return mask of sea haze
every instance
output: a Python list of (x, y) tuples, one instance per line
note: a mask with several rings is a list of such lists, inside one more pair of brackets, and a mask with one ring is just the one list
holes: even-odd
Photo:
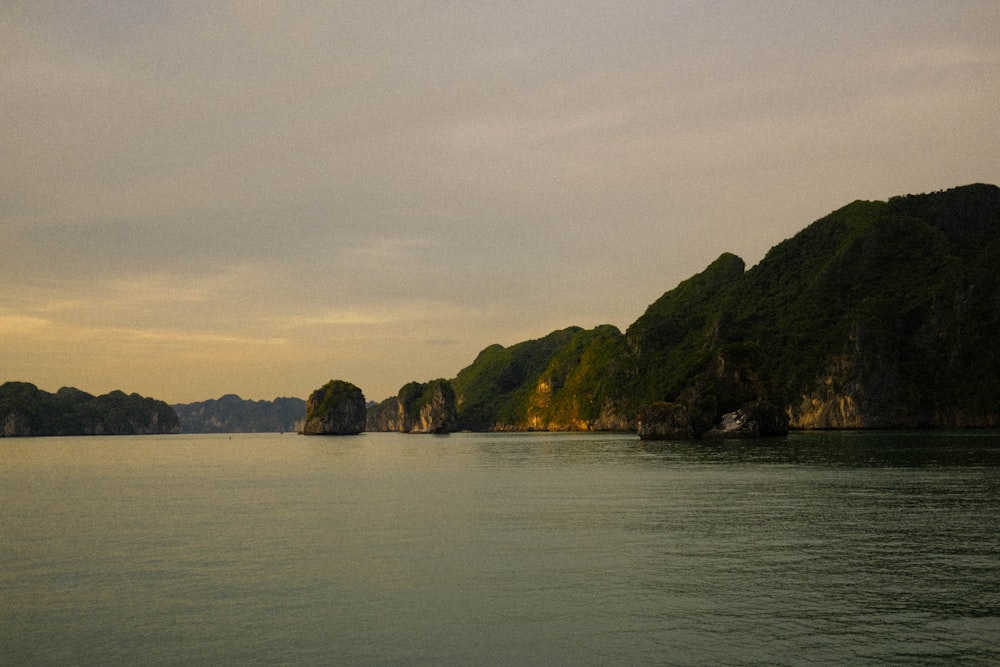
[(646, 443), (629, 434), (461, 434), (422, 437), (380, 432), (339, 439), (270, 434), (0, 439), (0, 662), (8, 664), (907, 664), (997, 664), (1000, 651), (1000, 435), (993, 433), (796, 433), (776, 441)]

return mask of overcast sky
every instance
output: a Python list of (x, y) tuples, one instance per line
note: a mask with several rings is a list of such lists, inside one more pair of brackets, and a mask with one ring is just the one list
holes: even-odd
[(849, 201), (938, 190), (974, 182), (1000, 183), (1000, 3), (995, 0), (718, 2), (224, 2), (8, 0), (0, 6), (0, 380), (30, 381), (51, 392), (66, 384), (97, 394), (120, 388), (177, 404), (237, 393), (246, 398), (303, 397), (333, 377), (357, 383), (369, 399), (382, 400), (410, 381), (454, 376), (490, 343), (515, 344), (567, 326), (630, 325), (652, 301), (729, 250), (753, 265), (774, 245)]

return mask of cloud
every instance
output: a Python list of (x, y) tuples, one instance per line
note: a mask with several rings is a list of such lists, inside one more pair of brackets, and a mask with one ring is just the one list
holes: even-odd
[[(364, 2), (261, 4), (149, 0), (126, 3), (64, 2), (8, 2), (0, 12), (0, 276), (0, 311), (9, 346), (0, 353), (0, 366), (24, 375), (95, 377), (113, 385), (115, 372), (197, 401), (210, 386), (235, 393), (310, 391), (314, 381), (339, 369), (376, 382), (372, 393), (391, 395), (405, 380), (452, 375), (490, 342), (512, 343), (572, 324), (630, 324), (650, 302), (727, 250), (755, 263), (769, 247), (845, 202), (995, 180), (1000, 168), (995, 119), (999, 94), (996, 2), (822, 3), (424, 3)], [(30, 334), (58, 329), (98, 337), (61, 349)]]
[(284, 326), (307, 325), (382, 325), (404, 326), (420, 321), (432, 321), (468, 319), (480, 316), (481, 310), (464, 307), (446, 301), (434, 301), (422, 299), (411, 300), (389, 300), (376, 305), (337, 309), (328, 309), (315, 314), (305, 314), (295, 318), (283, 320)]
[(18, 337), (28, 335), (33, 335), (49, 326), (50, 322), (46, 319), (23, 314), (0, 311), (0, 336), (5, 336)]

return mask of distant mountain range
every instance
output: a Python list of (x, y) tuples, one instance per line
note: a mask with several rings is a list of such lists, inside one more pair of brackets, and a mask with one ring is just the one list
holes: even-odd
[(246, 400), (234, 394), (228, 394), (215, 399), (186, 404), (177, 404), (172, 406), (180, 420), (181, 432), (190, 433), (211, 433), (228, 432), (232, 433), (297, 431), (298, 423), (305, 418), (306, 404), (303, 399), (282, 397), (269, 401)]
[[(472, 430), (634, 430), (642, 406), (667, 402), (689, 413), (696, 432), (708, 431), (724, 415), (747, 405), (773, 404), (787, 415), (791, 428), (1000, 427), (1000, 187), (977, 184), (934, 193), (895, 197), (885, 201), (855, 201), (821, 219), (770, 250), (760, 263), (747, 271), (741, 258), (725, 253), (703, 271), (661, 296), (623, 333), (610, 324), (588, 330), (572, 327), (508, 347), (491, 345), (449, 382), (454, 394), (453, 428)], [(429, 385), (411, 384), (369, 411), (369, 430), (409, 430), (422, 409), (412, 400)], [(434, 431), (434, 424), (422, 423), (419, 430)]]

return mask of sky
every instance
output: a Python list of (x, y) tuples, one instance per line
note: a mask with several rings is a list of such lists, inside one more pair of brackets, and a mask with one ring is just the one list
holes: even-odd
[(934, 191), (976, 182), (1000, 183), (1000, 4), (994, 0), (779, 1), (451, 2), (271, 2), (6, 0), (0, 7), (0, 381), (29, 381), (50, 392), (68, 385), (96, 394), (119, 389), (179, 404), (235, 393), (254, 400), (307, 395), (333, 378), (355, 383), (371, 401), (393, 396), (405, 382), (454, 377), (490, 344), (512, 345), (571, 325), (628, 327), (654, 300), (728, 251), (754, 265), (773, 246), (850, 201)]

